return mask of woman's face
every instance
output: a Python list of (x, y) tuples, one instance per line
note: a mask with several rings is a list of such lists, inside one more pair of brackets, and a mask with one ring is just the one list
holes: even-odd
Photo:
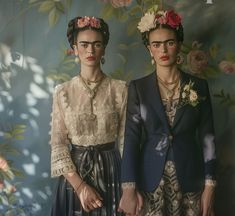
[(152, 57), (153, 57), (157, 65), (167, 67), (176, 64), (177, 59), (177, 55), (180, 50), (181, 43), (177, 42), (176, 36), (173, 30), (162, 28), (160, 28), (150, 32), (149, 37), (149, 43), (148, 48)]
[(81, 63), (82, 64), (89, 66), (95, 66), (100, 65), (100, 62), (101, 58), (105, 53), (105, 48), (103, 44), (103, 41), (102, 34), (96, 31), (88, 29), (89, 30), (85, 30), (78, 33), (77, 38), (77, 45), (74, 45), (75, 56), (76, 55), (78, 55)]

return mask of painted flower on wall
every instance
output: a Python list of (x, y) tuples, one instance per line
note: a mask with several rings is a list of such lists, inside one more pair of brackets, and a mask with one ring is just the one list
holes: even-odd
[(235, 62), (223, 60), (223, 61), (220, 62), (219, 65), (220, 70), (226, 74), (230, 74), (235, 73)]
[(102, 0), (103, 2), (112, 4), (112, 6), (116, 8), (129, 6), (132, 2), (132, 0)]
[(200, 50), (191, 50), (187, 55), (187, 63), (191, 72), (194, 74), (198, 74), (202, 73), (203, 70), (207, 67), (208, 63), (208, 56), (204, 51)]
[(0, 156), (0, 169), (4, 171), (5, 172), (7, 172), (9, 169), (8, 163), (7, 162), (4, 158)]

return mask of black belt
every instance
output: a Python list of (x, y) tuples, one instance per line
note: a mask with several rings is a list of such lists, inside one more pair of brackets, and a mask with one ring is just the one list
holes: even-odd
[(74, 144), (72, 144), (72, 150), (84, 151), (85, 150), (91, 150), (106, 151), (111, 150), (115, 148), (115, 142), (109, 142), (111, 143), (99, 144), (86, 146), (82, 146)]
[(80, 163), (78, 169), (78, 171), (81, 177), (86, 181), (87, 179), (92, 182), (96, 188), (104, 192), (106, 192), (106, 188), (104, 182), (104, 166), (103, 159), (101, 156), (101, 152), (106, 151), (113, 150), (115, 147), (115, 142), (111, 142), (109, 143), (96, 145), (94, 146), (80, 146), (72, 144), (72, 151), (74, 152), (78, 151), (78, 153), (82, 154), (81, 156)]

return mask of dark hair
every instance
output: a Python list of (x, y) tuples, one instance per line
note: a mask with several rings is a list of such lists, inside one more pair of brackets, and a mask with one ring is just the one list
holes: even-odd
[(146, 47), (149, 45), (149, 34), (153, 31), (160, 28), (172, 30), (175, 33), (177, 41), (179, 42), (183, 42), (184, 38), (183, 26), (180, 23), (178, 27), (179, 28), (173, 28), (170, 26), (166, 24), (158, 24), (157, 26), (149, 31), (148, 31), (141, 33), (142, 38), (143, 42)]
[(99, 32), (100, 32), (103, 38), (103, 41), (105, 47), (108, 43), (109, 39), (109, 28), (106, 22), (101, 18), (95, 18), (100, 21), (100, 26), (99, 28), (93, 27), (89, 25), (86, 26), (81, 28), (77, 26), (77, 23), (79, 19), (84, 18), (79, 16), (70, 20), (68, 24), (67, 33), (68, 42), (69, 42), (71, 48), (73, 49), (73, 45), (76, 44), (77, 36), (80, 31), (83, 31), (89, 29)]

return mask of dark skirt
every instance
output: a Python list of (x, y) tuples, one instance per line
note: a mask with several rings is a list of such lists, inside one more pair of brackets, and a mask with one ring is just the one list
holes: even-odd
[(103, 206), (92, 211), (88, 213), (83, 210), (78, 197), (74, 190), (68, 181), (62, 176), (59, 177), (56, 189), (52, 207), (51, 216), (119, 216), (124, 215), (117, 212), (118, 207), (121, 194), (120, 175), (121, 163), (121, 159), (120, 154), (114, 143), (109, 143), (95, 146), (83, 147), (72, 144), (71, 157), (76, 167), (78, 172), (85, 182), (96, 189), (103, 199)]

